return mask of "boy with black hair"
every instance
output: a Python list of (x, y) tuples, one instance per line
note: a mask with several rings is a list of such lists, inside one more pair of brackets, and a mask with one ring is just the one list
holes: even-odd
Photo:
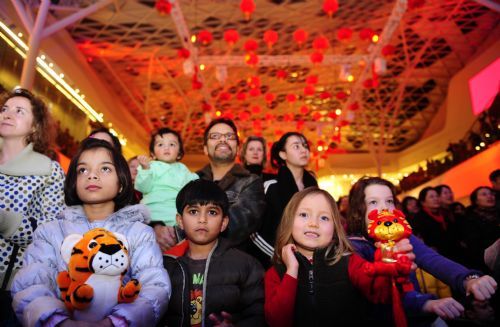
[(264, 270), (254, 258), (230, 246), (227, 240), (218, 236), (227, 228), (229, 222), (228, 213), (229, 203), (226, 193), (212, 181), (196, 180), (187, 184), (179, 193), (176, 199), (177, 224), (186, 233), (186, 239), (164, 253), (164, 265), (170, 275), (172, 286), (172, 293), (168, 309), (163, 321), (169, 326), (200, 326), (231, 325), (256, 327), (264, 325), (263, 303), (264, 299), (263, 278)]

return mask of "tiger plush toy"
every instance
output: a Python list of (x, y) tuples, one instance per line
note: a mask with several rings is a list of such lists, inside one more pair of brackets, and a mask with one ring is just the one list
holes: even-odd
[(65, 238), (61, 247), (61, 254), (63, 259), (68, 265), (68, 271), (61, 271), (56, 278), (61, 293), (61, 297), (69, 311), (73, 312), (75, 319), (91, 322), (99, 321), (106, 317), (117, 303), (129, 303), (134, 301), (138, 296), (142, 285), (134, 278), (122, 287), (122, 280), (127, 271), (129, 265), (128, 244), (124, 236), (118, 233), (113, 233), (102, 228), (95, 228), (82, 235), (76, 234), (69, 235)]

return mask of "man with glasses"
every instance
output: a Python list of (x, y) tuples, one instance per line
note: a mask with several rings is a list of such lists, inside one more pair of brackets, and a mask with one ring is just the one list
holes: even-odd
[(238, 152), (239, 140), (236, 126), (232, 120), (222, 118), (214, 120), (209, 124), (204, 133), (204, 153), (208, 156), (210, 163), (201, 170), (197, 172), (201, 179), (213, 181), (226, 192), (230, 202), (229, 215), (229, 224), (227, 230), (222, 234), (230, 240), (233, 245), (241, 245), (249, 239), (249, 235), (256, 231), (260, 226), (261, 217), (265, 207), (263, 183), (260, 177), (252, 174), (240, 165), (235, 163), (235, 159)]

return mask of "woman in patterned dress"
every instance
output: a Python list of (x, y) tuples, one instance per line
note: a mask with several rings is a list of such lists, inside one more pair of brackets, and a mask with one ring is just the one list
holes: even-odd
[[(23, 89), (16, 89), (0, 98), (0, 239), (0, 284), (2, 288), (2, 296), (5, 300), (7, 291), (10, 287), (9, 282), (20, 267), (22, 256), (27, 245), (31, 243), (34, 230), (42, 223), (53, 219), (64, 207), (64, 200), (63, 187), (65, 177), (63, 171), (57, 162), (51, 160), (45, 155), (49, 149), (51, 138), (51, 118), (47, 108), (43, 102), (28, 91)], [(5, 317), (1, 311), (1, 318)], [(3, 304), (1, 310), (5, 310)]]

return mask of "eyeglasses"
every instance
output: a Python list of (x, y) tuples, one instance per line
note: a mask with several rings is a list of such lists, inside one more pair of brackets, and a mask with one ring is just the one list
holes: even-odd
[(237, 140), (237, 135), (234, 133), (221, 133), (215, 132), (213, 133), (209, 133), (208, 138), (212, 140), (220, 140), (222, 136), (223, 138), (224, 136), (225, 140)]

